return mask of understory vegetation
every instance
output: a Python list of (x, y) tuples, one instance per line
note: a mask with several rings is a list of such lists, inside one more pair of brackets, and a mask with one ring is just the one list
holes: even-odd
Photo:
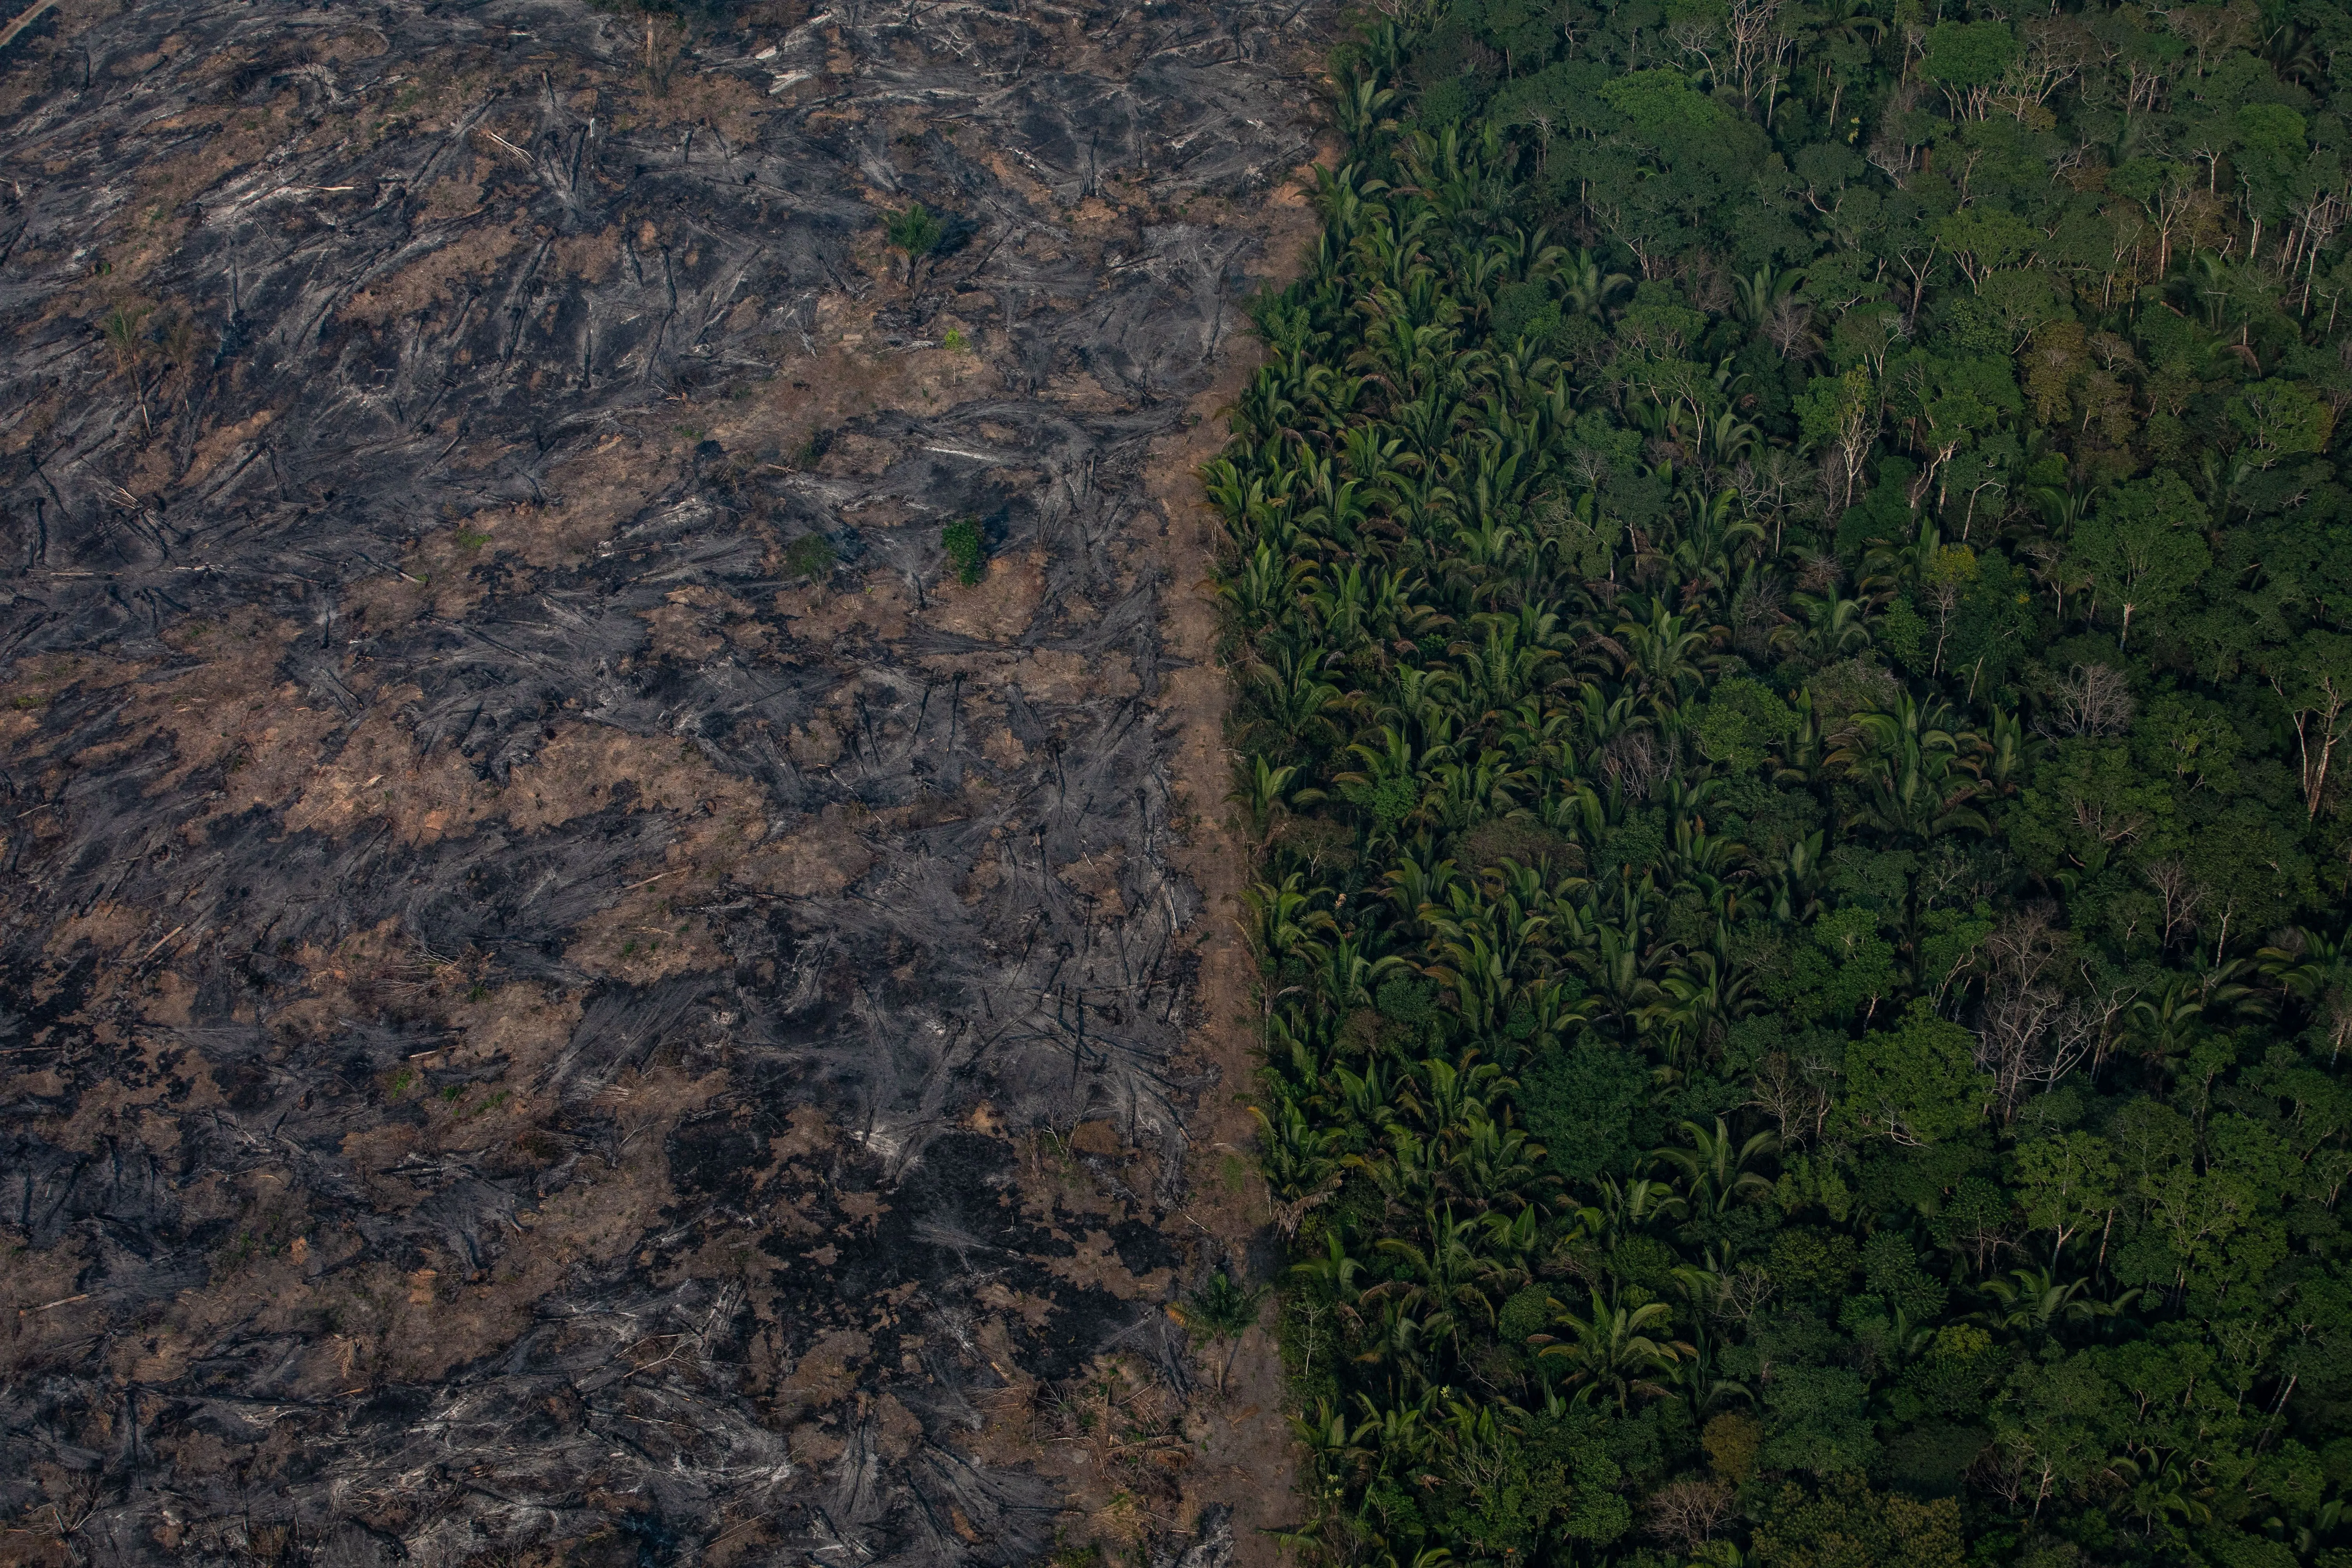
[(1378, 21), (1335, 64), (1343, 159), (1318, 178), (1323, 232), (1300, 280), (1255, 310), (1268, 352), (1204, 480), (1229, 529), (1220, 577), (1237, 700), (1238, 798), (1261, 858), (1245, 902), (1263, 971), (1262, 1161), (1292, 1253), (1278, 1320), (1307, 1473), (1296, 1546), (1323, 1563), (1846, 1564), (2352, 1563), (2352, 1252), (2347, 876), (2352, 876), (2352, 495), (2338, 474), (2352, 358), (2344, 162), (2352, 21), (2331, 3), (1923, 8), (1914, 0), (1456, 0)]

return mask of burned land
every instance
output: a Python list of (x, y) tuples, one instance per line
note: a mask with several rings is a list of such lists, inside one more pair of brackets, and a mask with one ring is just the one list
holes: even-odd
[[(763, 4), (683, 17), (536, 0), (466, 4), (62, 0), (0, 47), (0, 1561), (36, 1563), (1021, 1563), (1089, 1547), (1192, 1567), (1262, 1556), (1287, 1483), (1262, 1334), (1203, 1354), (1168, 1310), (1217, 1268), (1247, 1275), (1264, 1195), (1239, 1148), (1247, 972), (1223, 906), (1234, 878), (1195, 464), (1215, 448), (1253, 289), (1289, 267), (1311, 223), (1293, 176), (1315, 153), (1316, 5)], [(932, 254), (892, 252), (885, 221), (919, 199), (941, 218)], [(967, 584), (941, 534), (976, 523), (987, 558)]]

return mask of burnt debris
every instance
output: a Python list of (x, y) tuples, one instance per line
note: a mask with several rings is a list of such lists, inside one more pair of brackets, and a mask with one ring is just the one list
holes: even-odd
[[(1067, 1499), (1007, 1413), (1111, 1353), (1180, 1391), (1192, 1373), (1165, 1305), (1205, 1265), (1187, 1194), (1187, 1123), (1214, 1075), (1186, 1051), (1202, 899), (1171, 867), (1191, 806), (1171, 788), (1164, 608), (1163, 511), (1143, 483), (1151, 443), (1182, 428), (1268, 269), (1271, 193), (1312, 151), (1310, 9), (1239, 4), (786, 5), (637, 13), (577, 4), (61, 3), (0, 51), (0, 1213), (15, 1310), (0, 1339), (0, 1523), (55, 1562), (1026, 1562), (1049, 1550)], [(912, 283), (881, 226), (919, 199), (947, 225)], [(962, 519), (982, 527), (982, 581), (957, 584), (941, 534)], [(1213, 1509), (1182, 1561), (1222, 1561), (1234, 1533)]]

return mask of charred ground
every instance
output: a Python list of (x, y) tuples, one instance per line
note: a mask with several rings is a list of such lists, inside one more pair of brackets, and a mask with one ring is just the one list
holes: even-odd
[[(1285, 1485), (1230, 1454), (1247, 1410), (1204, 1397), (1166, 1304), (1246, 1237), (1253, 1177), (1231, 1156), (1235, 958), (1219, 931), (1217, 681), (1206, 666), (1200, 526), (1182, 503), (1247, 293), (1307, 226), (1282, 183), (1309, 154), (1313, 6), (758, 5), (682, 20), (555, 5), (66, 4), (0, 51), (0, 1558), (40, 1562), (1020, 1562), (1087, 1542), (1216, 1560)], [(882, 246), (885, 215), (918, 198), (951, 218), (948, 245), (914, 272)], [(980, 520), (992, 557), (978, 586), (955, 584), (940, 527)]]

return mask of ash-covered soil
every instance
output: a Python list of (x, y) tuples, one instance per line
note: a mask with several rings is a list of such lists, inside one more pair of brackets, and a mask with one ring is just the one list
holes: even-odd
[[(1238, 1058), (1218, 1045), (1217, 925), (1199, 861), (1221, 806), (1196, 531), (1178, 512), (1255, 279), (1286, 265), (1307, 225), (1289, 176), (1313, 153), (1316, 4), (759, 4), (692, 26), (549, 0), (303, 5), (288, 0), (65, 0), (0, 51), (0, 1562), (1014, 1564), (1087, 1543), (1203, 1568), (1234, 1552), (1232, 1477), (1278, 1492), (1265, 1461), (1234, 1462), (1233, 1432), (1273, 1420), (1215, 1400), (1166, 1306), (1246, 1237), (1250, 1178), (1209, 1132), (1233, 1124)], [(882, 245), (885, 215), (918, 197), (950, 219), (947, 245), (914, 274)], [(959, 584), (940, 531), (964, 517), (984, 525), (986, 577)]]

